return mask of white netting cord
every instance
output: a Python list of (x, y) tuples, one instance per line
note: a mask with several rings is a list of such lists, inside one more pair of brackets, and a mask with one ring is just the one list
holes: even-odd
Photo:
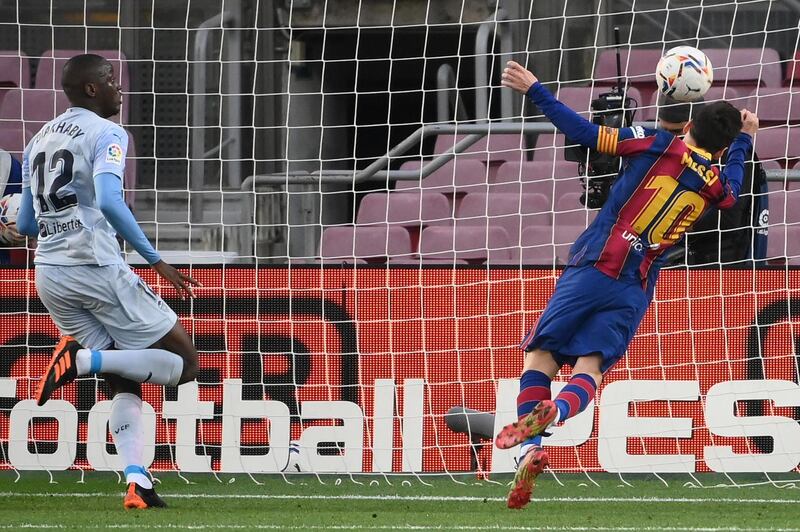
[[(273, 471), (292, 481), (293, 464), (327, 482), (323, 472), (337, 472), (358, 483), (357, 473), (374, 473), (388, 483), (405, 474), (424, 482), (426, 474), (443, 473), (460, 483), (470, 477), (476, 448), (478, 475), (511, 470), (485, 437), (476, 443), (448, 426), (447, 410), (461, 406), (514, 419), (515, 396), (498, 397), (502, 381), (516, 380), (521, 364), (517, 343), (543, 310), (570, 243), (598, 214), (580, 203), (579, 167), (564, 170), (564, 139), (527, 105), (505, 117), (498, 76), (507, 55), (538, 71), (557, 94), (574, 87), (609, 88), (595, 73), (612, 25), (623, 23), (623, 71), (636, 70), (636, 50), (664, 50), (678, 44), (673, 23), (682, 20), (677, 7), (660, 14), (665, 24), (641, 42), (653, 15), (634, 6), (626, 13), (611, 12), (601, 3), (590, 13), (574, 13), (566, 6), (503, 18), (499, 6), (477, 14), (464, 5), (457, 17), (440, 22), (430, 1), (412, 24), (398, 1), (380, 25), (365, 2), (359, 2), (349, 23), (322, 1), (321, 18), (292, 1), (264, 28), (261, 5), (232, 25), (221, 20), (211, 27), (207, 60), (195, 58), (193, 47), (203, 21), (186, 9), (170, 30), (187, 34), (179, 61), (150, 57), (122, 36), (139, 30), (154, 55), (165, 30), (154, 21), (116, 24), (117, 34), (106, 51), (126, 54), (132, 103), (169, 97), (162, 80), (136, 77), (137, 66), (152, 61), (158, 73), (182, 64), (184, 106), (169, 117), (129, 111), (138, 167), (136, 210), (157, 247), (205, 284), (198, 301), (183, 305), (162, 282), (159, 291), (178, 311), (198, 348), (204, 368), (195, 398), (146, 386), (145, 399), (156, 411), (153, 470), (194, 471), (181, 465), (187, 448), (210, 461), (206, 474), (242, 471), (258, 482), (258, 472)], [(752, 485), (734, 472), (764, 472), (765, 482), (782, 488), (796, 480), (796, 466), (780, 474), (766, 465), (795, 455), (788, 421), (795, 420), (791, 340), (798, 335), (793, 304), (798, 280), (792, 248), (792, 178), (767, 194), (781, 202), (779, 269), (707, 269), (664, 272), (654, 304), (626, 358), (613, 369), (595, 401), (595, 414), (571, 424), (584, 438), (551, 448), (552, 474), (581, 473), (593, 486), (604, 470), (629, 483), (631, 472), (652, 472), (669, 484), (668, 473), (680, 471), (693, 486), (715, 485), (700, 473), (718, 471), (728, 486)], [(26, 405), (58, 335), (34, 293), (32, 270), (0, 269), (7, 305), (0, 315), (5, 331), (26, 331), (24, 340), (7, 335), (0, 343), (16, 356), (1, 379), (11, 405), (0, 409), (0, 469), (58, 469), (59, 429), (75, 417), (75, 456), (67, 466), (84, 472), (94, 468), (78, 435), (88, 432), (93, 405), (107, 397), (93, 378), (60, 392), (55, 424)], [(734, 3), (694, 10), (717, 34), (693, 28), (685, 44), (723, 49), (730, 64), (751, 32), (735, 25), (752, 8)], [(281, 106), (274, 129), (277, 149), (269, 153), (255, 141), (266, 72), (281, 75), (280, 93), (267, 93)], [(478, 124), (515, 124), (542, 126), (526, 133), (490, 132), (437, 170), (425, 173), (424, 166), (455, 147)], [(447, 128), (388, 158), (385, 178), (355, 181), (361, 171), (413, 131), (434, 124)], [(274, 166), (274, 183), (253, 181), (238, 190), (227, 179), (232, 163), (227, 142), (239, 142), (241, 168)], [(760, 48), (759, 80), (774, 66), (776, 8), (768, 4), (755, 48)], [(480, 57), (469, 47), (482, 23), (490, 35), (488, 79), (480, 84), (471, 79)], [(229, 75), (242, 73), (243, 133), (231, 137)], [(797, 158), (790, 137), (796, 123), (789, 117), (764, 129), (786, 131), (776, 158), (787, 168)], [(59, 36), (67, 25), (51, 12), (43, 49), (66, 49)], [(196, 417), (192, 438), (177, 442), (178, 420), (163, 415), (165, 409)], [(163, 155), (167, 137), (154, 133), (166, 127), (187, 136), (178, 153)], [(401, 59), (413, 59), (422, 71), (419, 86), (396, 88), (392, 83), (411, 75)], [(441, 90), (457, 94), (447, 121), (432, 112)], [(752, 87), (752, 103), (786, 93), (792, 109), (794, 77), (775, 93)], [(438, 66), (452, 66), (457, 85), (441, 89), (431, 82)], [(403, 55), (404, 39), (412, 28), (424, 43), (417, 58)], [(384, 86), (360, 87), (378, 61), (386, 61)], [(574, 28), (590, 15), (597, 31), (588, 39), (575, 39)], [(536, 40), (535, 24), (561, 24), (548, 43)], [(225, 47), (249, 31), (253, 40), (237, 58)], [(202, 65), (221, 75), (195, 87), (191, 74)], [(289, 427), (289, 450), (270, 445), (278, 427)], [(259, 55), (278, 31), (288, 43), (268, 57)], [(84, 23), (80, 49), (98, 49), (91, 25)], [(724, 32), (712, 17), (726, 5), (731, 11), (731, 24)], [(285, 411), (288, 420), (247, 418), (244, 413)], [(789, 312), (770, 330), (758, 322), (771, 319), (783, 301)], [(728, 445), (734, 455), (752, 456), (750, 469), (736, 469), (736, 456), (723, 460)], [(170, 177), (172, 158), (186, 162), (189, 171), (179, 179)], [(460, 118), (455, 111), (485, 93), (487, 100)], [(409, 94), (417, 95), (421, 113), (403, 113)], [(31, 41), (18, 30), (15, 44), (20, 58)], [(737, 390), (724, 383), (762, 381), (764, 386)], [(368, 54), (376, 38), (387, 48), (384, 58)], [(394, 179), (392, 171), (416, 170), (420, 179)], [(201, 266), (199, 256), (242, 264)], [(367, 223), (357, 221), (372, 200), (378, 206)], [(721, 401), (737, 412), (727, 418), (714, 409)], [(503, 31), (517, 36), (512, 49), (503, 48)], [(192, 139), (197, 131), (205, 137), (200, 158)], [(238, 433), (222, 430), (226, 419), (237, 418)], [(574, 65), (574, 51), (585, 51), (585, 69)], [(199, 123), (192, 111), (204, 100), (206, 117)], [(342, 38), (353, 40), (355, 53), (342, 53)], [(23, 98), (21, 126), (32, 127)], [(190, 408), (192, 402), (212, 409), (208, 416)], [(758, 351), (748, 350), (751, 329), (757, 337)], [(457, 52), (443, 51), (448, 31)], [(553, 69), (543, 63), (555, 52), (560, 59)], [(241, 389), (233, 407), (222, 399)], [(663, 427), (649, 425), (645, 418), (664, 418)], [(372, 446), (389, 444), (389, 459)], [(335, 234), (331, 250), (325, 248), (325, 234)], [(118, 20), (127, 16), (121, 4), (115, 8)], [(345, 180), (327, 182), (336, 169)], [(296, 170), (307, 171), (303, 184), (296, 179)], [(653, 101), (646, 95), (639, 104), (643, 110)], [(742, 88), (723, 76), (724, 87)], [(343, 93), (352, 107), (341, 111)], [(37, 420), (22, 427), (23, 414)], [(198, 180), (193, 167), (209, 172)], [(751, 373), (760, 358), (762, 375)], [(363, 436), (353, 446), (356, 426)], [(525, 259), (533, 248), (537, 263)]]

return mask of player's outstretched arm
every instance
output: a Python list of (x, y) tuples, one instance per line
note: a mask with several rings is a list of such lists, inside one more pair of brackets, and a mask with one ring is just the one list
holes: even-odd
[(759, 127), (758, 117), (753, 113), (747, 110), (741, 110), (742, 126), (741, 132), (730, 145), (727, 159), (721, 177), (726, 189), (726, 196), (716, 205), (721, 209), (726, 209), (734, 206), (738, 198), (744, 178), (744, 166), (745, 160), (752, 147), (752, 140)]
[(111, 173), (101, 173), (95, 177), (95, 190), (98, 206), (106, 219), (122, 238), (130, 244), (151, 266), (160, 276), (172, 284), (183, 300), (187, 297), (195, 297), (193, 287), (202, 285), (191, 277), (180, 272), (170, 265), (164, 262), (142, 231), (130, 210), (123, 199), (121, 178)]
[(585, 146), (607, 152), (604, 148), (606, 144), (598, 143), (600, 130), (599, 126), (590, 122), (559, 101), (542, 85), (538, 82), (538, 78), (531, 72), (515, 61), (509, 61), (502, 75), (502, 84), (507, 87), (527, 96), (538, 106), (551, 122), (571, 140)]

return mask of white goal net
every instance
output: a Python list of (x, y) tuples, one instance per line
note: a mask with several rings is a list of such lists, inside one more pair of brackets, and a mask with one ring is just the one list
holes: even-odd
[[(618, 58), (633, 123), (655, 127), (664, 116), (657, 104), (656, 63), (667, 49), (684, 44), (702, 49), (714, 65), (714, 82), (705, 101), (724, 99), (761, 117), (754, 148), (759, 159), (734, 216), (712, 213), (661, 275), (653, 304), (625, 357), (610, 371), (591, 406), (545, 439), (553, 473), (684, 473), (704, 484), (701, 473), (755, 473), (769, 481), (796, 481), (800, 454), (800, 331), (800, 135), (800, 70), (796, 68), (799, 4), (786, 1), (499, 1), (187, 0), (183, 2), (51, 1), (47, 10), (16, 0), (0, 7), (0, 147), (19, 159), (27, 140), (68, 104), (59, 89), (63, 61), (78, 53), (95, 52), (111, 59), (126, 94), (118, 121), (130, 132), (125, 199), (166, 261), (186, 268), (204, 285), (193, 302), (180, 301), (132, 251), (126, 258), (175, 310), (200, 351), (200, 377), (178, 388), (144, 385), (146, 460), (153, 471), (277, 473), (482, 474), (513, 471), (513, 453), (495, 449), (490, 438), (515, 416), (521, 358), (518, 343), (543, 310), (576, 237), (596, 218), (602, 199), (587, 182), (569, 144), (532, 105), (499, 85), (500, 71), (509, 58), (525, 64), (563, 101), (588, 118), (591, 101), (618, 84)], [(35, 293), (32, 242), (0, 248), (0, 470), (119, 469), (107, 425), (110, 403), (102, 379), (80, 378), (40, 409), (31, 398), (59, 334)], [(588, 181), (598, 186), (615, 175), (607, 166)], [(2, 224), (14, 221), (3, 202)]]

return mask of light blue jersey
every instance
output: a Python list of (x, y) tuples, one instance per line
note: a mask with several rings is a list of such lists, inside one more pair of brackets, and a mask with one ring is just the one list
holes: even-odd
[(35, 263), (53, 265), (100, 265), (123, 264), (123, 260), (115, 231), (100, 210), (96, 199), (94, 178), (102, 173), (112, 173), (122, 180), (128, 143), (127, 133), (118, 125), (84, 108), (72, 107), (46, 124), (27, 145), (23, 155), (22, 174), (23, 188), (30, 186), (39, 232)]

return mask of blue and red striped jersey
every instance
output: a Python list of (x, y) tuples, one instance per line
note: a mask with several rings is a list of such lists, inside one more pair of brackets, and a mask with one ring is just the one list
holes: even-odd
[(559, 130), (574, 141), (603, 153), (623, 156), (623, 168), (612, 187), (608, 199), (593, 222), (578, 238), (571, 248), (569, 265), (592, 264), (603, 273), (617, 279), (637, 283), (650, 288), (654, 286), (666, 250), (675, 244), (710, 207), (731, 208), (737, 200), (744, 173), (744, 158), (753, 143), (751, 137), (743, 132), (732, 142), (724, 171), (712, 165), (712, 155), (686, 143), (669, 132), (644, 128), (638, 126), (618, 129), (601, 126), (589, 122), (555, 99), (546, 88), (536, 82), (527, 93)]

